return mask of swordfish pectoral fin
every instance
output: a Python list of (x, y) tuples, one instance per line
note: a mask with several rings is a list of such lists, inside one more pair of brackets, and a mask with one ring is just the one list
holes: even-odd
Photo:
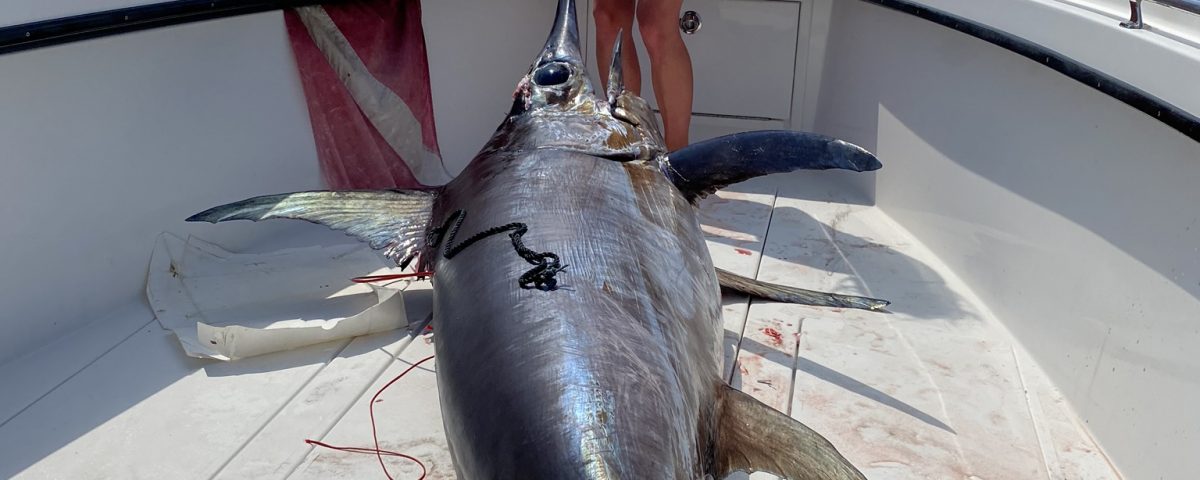
[(865, 480), (863, 474), (841, 455), (827, 439), (800, 422), (727, 385), (719, 387), (720, 408), (716, 454), (716, 470), (722, 477), (736, 471), (752, 472), (761, 471), (771, 473), (790, 480)]
[(436, 190), (358, 190), (354, 191), (309, 191), (256, 197), (216, 207), (189, 217), (187, 221), (216, 223), (229, 220), (248, 220), (257, 221), (278, 218), (298, 219), (327, 226), (333, 229), (342, 231), (367, 243), (375, 250), (385, 249), (384, 254), (399, 264), (410, 257), (411, 253), (424, 244), (436, 194)]
[(813, 133), (784, 130), (765, 130), (733, 134), (693, 144), (668, 154), (668, 161), (663, 164), (663, 171), (688, 200), (694, 202), (725, 186), (759, 176), (803, 169), (845, 169), (861, 172), (879, 169), (883, 166), (874, 155), (859, 146), (830, 137)]
[(837, 294), (810, 290), (764, 282), (742, 276), (717, 268), (718, 281), (722, 287), (750, 295), (780, 302), (819, 306), (842, 308), (853, 308), (874, 311), (882, 311), (890, 302), (886, 300), (857, 296)]

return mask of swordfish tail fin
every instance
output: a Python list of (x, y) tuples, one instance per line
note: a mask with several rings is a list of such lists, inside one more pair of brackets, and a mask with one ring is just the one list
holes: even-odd
[(851, 308), (875, 311), (881, 311), (891, 303), (886, 300), (857, 296), (823, 292), (763, 282), (716, 268), (718, 280), (722, 287), (750, 295), (780, 302), (839, 308)]
[(800, 422), (727, 385), (720, 385), (718, 395), (720, 407), (716, 456), (716, 468), (721, 478), (735, 471), (753, 472), (760, 471), (771, 473), (790, 480), (866, 480), (862, 473), (843, 457), (827, 439)]
[(804, 169), (822, 170), (827, 169), (843, 169), (861, 172), (880, 169), (882, 165), (874, 155), (861, 147), (838, 139), (813, 133), (784, 130), (765, 130), (733, 134), (693, 144), (671, 153), (663, 166), (663, 171), (688, 200), (694, 202), (723, 187), (758, 176)]
[(410, 257), (424, 242), (431, 215), (436, 192), (428, 190), (363, 190), (359, 191), (309, 191), (256, 197), (216, 207), (189, 217), (186, 221), (215, 223), (231, 220), (246, 220), (257, 221), (278, 218), (298, 219), (323, 225), (346, 233), (368, 243), (372, 249), (383, 250), (385, 255), (400, 264)]

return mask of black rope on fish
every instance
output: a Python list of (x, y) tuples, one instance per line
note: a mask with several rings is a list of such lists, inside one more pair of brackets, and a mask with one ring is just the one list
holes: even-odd
[(443, 254), (446, 259), (450, 259), (471, 245), (488, 237), (510, 231), (509, 236), (514, 249), (519, 256), (535, 267), (522, 274), (517, 281), (522, 289), (537, 289), (547, 291), (557, 289), (556, 275), (568, 267), (568, 265), (560, 265), (560, 260), (557, 254), (550, 252), (537, 252), (525, 246), (522, 238), (529, 230), (525, 223), (515, 222), (487, 229), (476, 234), (457, 244), (453, 244), (466, 215), (465, 210), (457, 210), (450, 215), (440, 228), (431, 232), (438, 237), (429, 244), (436, 247), (444, 238)]

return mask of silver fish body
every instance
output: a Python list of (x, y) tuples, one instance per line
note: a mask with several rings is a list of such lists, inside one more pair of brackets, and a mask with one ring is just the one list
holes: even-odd
[(768, 471), (791, 479), (862, 479), (862, 475), (818, 433), (723, 383), (720, 286), (730, 286), (774, 298), (878, 310), (888, 302), (785, 288), (723, 273), (719, 281), (700, 228), (694, 202), (721, 186), (755, 176), (804, 168), (843, 168), (861, 171), (879, 168), (878, 160), (861, 148), (823, 136), (788, 131), (762, 132), (718, 138), (667, 154), (654, 114), (644, 100), (622, 89), (618, 43), (606, 93), (598, 97), (589, 82), (580, 53), (573, 0), (560, 0), (556, 22), (546, 44), (515, 91), (511, 113), (460, 176), (438, 189), (304, 192), (257, 197), (210, 209), (188, 219), (192, 221), (303, 219), (348, 232), (405, 266), (416, 255), (421, 269), (433, 271), (435, 349), (441, 405), (447, 439), (460, 479), (679, 479), (722, 478), (732, 471)]
[(623, 163), (569, 151), (546, 149), (517, 155), (481, 157), (444, 189), (433, 214), (435, 221), (461, 209), (468, 214), (459, 231), (460, 238), (513, 220), (526, 223), (530, 232), (523, 238), (530, 248), (558, 253), (568, 265), (555, 291), (514, 288), (514, 280), (530, 267), (499, 234), (476, 244), (449, 260), (432, 250), (434, 260), (435, 330), (439, 386), (448, 436), (462, 478), (701, 478), (712, 459), (705, 456), (713, 434), (713, 397), (720, 381), (721, 339), (719, 288), (694, 209), (655, 167), (639, 163)]

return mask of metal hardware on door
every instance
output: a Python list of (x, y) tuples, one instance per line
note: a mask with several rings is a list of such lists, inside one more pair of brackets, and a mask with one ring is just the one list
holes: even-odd
[(679, 21), (679, 25), (682, 32), (689, 35), (693, 34), (700, 30), (702, 26), (702, 22), (700, 17), (697, 12), (688, 10), (684, 12)]

